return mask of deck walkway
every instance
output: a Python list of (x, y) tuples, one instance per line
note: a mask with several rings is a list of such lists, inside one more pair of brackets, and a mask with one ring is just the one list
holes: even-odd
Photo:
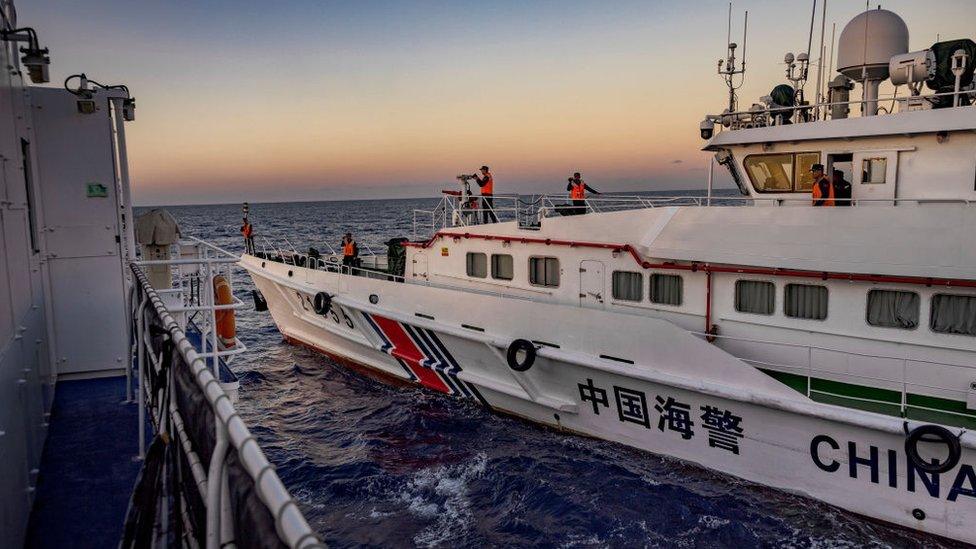
[(58, 382), (40, 467), (35, 499), (30, 518), (25, 546), (34, 548), (75, 547), (118, 547), (128, 503), (141, 463), (132, 459), (138, 454), (137, 404), (121, 404), (125, 397), (125, 377)]

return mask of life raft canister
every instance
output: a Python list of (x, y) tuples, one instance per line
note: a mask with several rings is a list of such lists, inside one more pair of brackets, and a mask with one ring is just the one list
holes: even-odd
[[(219, 309), (215, 311), (216, 329), (219, 343), (225, 348), (235, 348), (236, 325), (234, 309)], [(226, 278), (220, 275), (216, 275), (213, 280), (215, 300), (214, 298), (215, 305), (231, 305), (233, 302), (233, 297), (230, 285)]]

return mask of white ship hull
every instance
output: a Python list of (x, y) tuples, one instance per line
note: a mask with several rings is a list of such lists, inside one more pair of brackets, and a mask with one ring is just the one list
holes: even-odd
[[(899, 418), (814, 402), (707, 342), (663, 320), (415, 284), (407, 284), (300, 267), (244, 255), (242, 262), (268, 303), (271, 314), (284, 338), (316, 348), (343, 361), (373, 369), (386, 377), (477, 400), (494, 409), (554, 427), (617, 442), (658, 454), (672, 456), (758, 483), (812, 497), (862, 515), (970, 543), (976, 543), (976, 439), (971, 432), (961, 435), (962, 458), (951, 471), (933, 476), (914, 469), (905, 455), (904, 424)], [(504, 352), (513, 340), (522, 338), (540, 345), (535, 363), (526, 373), (511, 370)], [(312, 303), (318, 291), (332, 295), (332, 308), (326, 315), (316, 315)], [(560, 349), (545, 343), (560, 340)], [(638, 357), (632, 362), (618, 357)]]

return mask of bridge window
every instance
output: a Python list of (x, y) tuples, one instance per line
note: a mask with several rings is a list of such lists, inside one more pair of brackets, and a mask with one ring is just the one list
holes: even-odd
[(492, 278), (502, 280), (512, 280), (514, 277), (513, 256), (506, 254), (491, 254), (491, 270)]
[(653, 274), (650, 278), (650, 299), (652, 303), (679, 306), (682, 304), (683, 282), (682, 277), (677, 275), (657, 274)]
[(812, 188), (814, 182), (810, 169), (813, 164), (820, 162), (820, 152), (802, 152), (800, 153), (788, 153), (749, 155), (744, 160), (745, 168), (754, 187), (758, 192), (809, 192)]
[(735, 285), (735, 292), (734, 303), (736, 311), (753, 314), (772, 315), (775, 308), (775, 286), (772, 282), (745, 280), (738, 280)]
[(912, 292), (889, 290), (872, 290), (868, 292), (867, 309), (867, 323), (874, 326), (904, 329), (914, 329), (918, 326), (919, 318), (920, 299), (917, 293)]
[(828, 300), (828, 291), (826, 287), (817, 285), (793, 284), (787, 284), (785, 288), (784, 310), (786, 317), (817, 320), (823, 320), (827, 318)]
[(976, 336), (976, 296), (941, 294), (935, 294), (932, 300), (930, 326), (933, 332)]
[(548, 287), (558, 287), (560, 280), (560, 271), (558, 258), (552, 257), (531, 257), (529, 260), (529, 280), (532, 285)]
[(487, 261), (486, 254), (482, 253), (478, 253), (468, 252), (466, 256), (466, 267), (467, 275), (472, 277), (485, 278), (487, 277)]
[(612, 294), (614, 299), (629, 301), (643, 301), (643, 276), (640, 272), (617, 271), (612, 272)]

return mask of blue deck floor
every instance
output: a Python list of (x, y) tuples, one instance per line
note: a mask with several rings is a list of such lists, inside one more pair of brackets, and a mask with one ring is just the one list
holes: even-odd
[(129, 497), (141, 464), (132, 458), (138, 454), (137, 409), (136, 404), (121, 404), (125, 397), (125, 377), (58, 382), (40, 467), (36, 495), (28, 528), (26, 546), (31, 548), (64, 547), (118, 547)]

